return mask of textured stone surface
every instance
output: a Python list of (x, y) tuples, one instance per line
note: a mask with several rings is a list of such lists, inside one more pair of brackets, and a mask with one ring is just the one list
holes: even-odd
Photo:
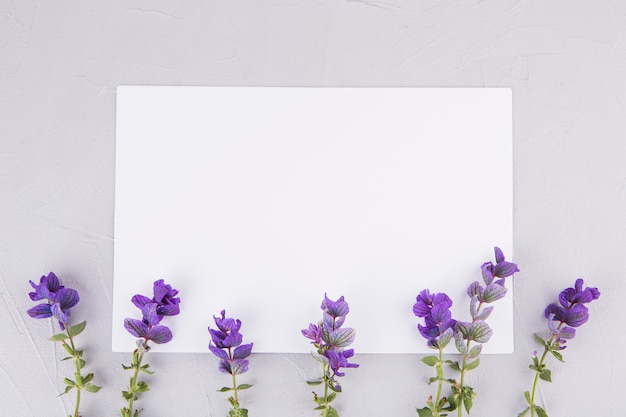
[[(470, 379), (479, 394), (472, 415), (483, 417), (515, 416), (524, 406), (523, 391), (530, 388), (529, 354), (536, 348), (532, 335), (545, 327), (541, 312), (560, 290), (580, 276), (604, 293), (591, 309), (591, 319), (564, 353), (567, 365), (553, 365), (553, 384), (542, 384), (539, 397), (552, 416), (621, 416), (617, 376), (626, 371), (623, 349), (626, 339), (624, 331), (609, 331), (625, 293), (626, 219), (625, 109), (626, 93), (626, 4), (616, 1), (417, 1), (413, 0), (145, 1), (61, 1), (1, 0), (0, 5), (0, 357), (0, 415), (38, 417), (68, 415), (73, 396), (57, 397), (71, 364), (58, 362), (64, 353), (46, 340), (54, 330), (50, 321), (33, 321), (23, 312), (30, 307), (28, 280), (54, 270), (67, 285), (78, 289), (83, 299), (74, 313), (89, 322), (80, 342), (102, 392), (84, 397), (82, 416), (114, 416), (122, 405), (120, 393), (129, 376), (119, 368), (128, 355), (110, 353), (114, 189), (115, 89), (118, 84), (294, 86), (414, 86), (513, 87), (514, 113), (515, 260), (523, 270), (516, 277), (516, 354), (486, 356)], [(342, 417), (371, 416), (415, 416), (414, 408), (434, 391), (425, 384), (429, 370), (412, 355), (360, 355), (361, 368), (347, 374), (338, 404)], [(149, 361), (158, 372), (151, 380), (152, 389), (140, 403), (149, 417), (226, 415), (225, 395), (215, 392), (228, 378), (215, 372), (216, 361), (207, 354), (153, 355)], [(317, 365), (308, 355), (255, 354), (246, 381), (256, 385), (241, 396), (254, 417), (312, 416), (310, 390), (302, 381), (317, 376)], [(498, 196), (496, 190), (485, 190), (485, 203)]]

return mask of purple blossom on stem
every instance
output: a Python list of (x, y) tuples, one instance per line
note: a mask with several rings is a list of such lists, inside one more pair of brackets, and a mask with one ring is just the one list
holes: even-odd
[(124, 326), (128, 332), (135, 337), (144, 339), (144, 348), (148, 348), (147, 342), (152, 341), (158, 344), (163, 344), (171, 341), (173, 336), (170, 329), (166, 326), (159, 324), (164, 316), (171, 316), (179, 314), (180, 310), (179, 306), (181, 298), (175, 297), (179, 292), (169, 285), (165, 284), (163, 278), (154, 282), (153, 287), (154, 296), (150, 298), (144, 295), (137, 294), (132, 297), (131, 302), (142, 311), (142, 320), (127, 318), (124, 321)]
[(418, 329), (421, 335), (428, 340), (428, 346), (435, 349), (443, 349), (451, 339), (456, 320), (452, 319), (452, 315), (450, 309), (453, 303), (449, 296), (443, 293), (430, 294), (429, 290), (425, 288), (416, 298), (416, 302), (413, 307), (414, 314), (418, 317), (424, 318), (424, 325), (418, 323)]
[(233, 395), (229, 398), (229, 402), (232, 408), (229, 415), (244, 417), (248, 415), (247, 410), (240, 407), (238, 395), (239, 391), (251, 387), (251, 385), (245, 384), (238, 385), (235, 377), (248, 371), (249, 362), (247, 358), (251, 355), (253, 343), (243, 344), (243, 337), (239, 331), (241, 327), (241, 322), (239, 319), (227, 318), (223, 309), (219, 317), (213, 316), (217, 329), (208, 328), (211, 337), (211, 341), (208, 346), (210, 351), (219, 358), (219, 371), (232, 375), (232, 387), (224, 387), (219, 391), (232, 391)]
[(597, 288), (592, 288), (588, 287), (583, 289), (584, 281), (580, 278), (576, 280), (573, 288), (565, 288), (559, 295), (559, 304), (552, 303), (545, 308), (544, 315), (549, 321), (548, 323), (553, 337), (559, 339), (557, 343), (560, 349), (564, 349), (565, 340), (574, 338), (576, 332), (574, 328), (579, 327), (588, 321), (589, 315), (588, 309), (585, 305), (600, 297), (600, 293)]
[(207, 328), (211, 336), (211, 341), (208, 346), (210, 351), (220, 359), (219, 371), (233, 375), (245, 373), (248, 369), (249, 362), (246, 358), (251, 354), (253, 343), (242, 345), (243, 337), (239, 331), (241, 327), (241, 323), (240, 319), (225, 318), (225, 310), (221, 310), (221, 317), (214, 317), (214, 319), (217, 329)]
[[(480, 303), (492, 303), (504, 297), (508, 291), (505, 285), (505, 279), (520, 271), (517, 264), (505, 261), (505, 256), (500, 248), (494, 247), (496, 262), (495, 266), (492, 262), (485, 262), (481, 267), (482, 275), (485, 286), (484, 288), (478, 281), (473, 282), (468, 288), (467, 293), (471, 299), (475, 295)], [(495, 281), (494, 278), (500, 278)]]
[(535, 373), (532, 389), (523, 393), (529, 406), (519, 415), (525, 415), (530, 411), (531, 417), (547, 415), (544, 409), (535, 403), (535, 395), (539, 379), (551, 382), (551, 371), (546, 366), (546, 360), (549, 352), (562, 363), (563, 359), (561, 351), (567, 347), (566, 342), (576, 336), (576, 327), (580, 327), (588, 321), (589, 315), (588, 308), (584, 305), (600, 298), (600, 293), (597, 288), (587, 287), (583, 289), (584, 281), (580, 278), (575, 281), (574, 287), (564, 289), (559, 295), (559, 303), (552, 303), (545, 308), (544, 315), (547, 320), (551, 336), (549, 340), (545, 340), (536, 333), (535, 338), (544, 349), (541, 359), (537, 355), (537, 351), (533, 352), (531, 368)]
[[(304, 336), (311, 341), (316, 350), (315, 358), (322, 363), (323, 376), (315, 381), (308, 381), (310, 385), (324, 384), (324, 395), (321, 399), (314, 392), (314, 399), (317, 405), (316, 410), (322, 410), (322, 416), (337, 415), (335, 410), (329, 403), (334, 400), (336, 393), (341, 391), (341, 386), (335, 378), (345, 376), (344, 368), (358, 368), (359, 364), (347, 362), (354, 354), (354, 349), (344, 349), (353, 343), (356, 333), (354, 329), (342, 327), (349, 312), (349, 307), (343, 296), (334, 301), (325, 294), (320, 307), (323, 312), (321, 321), (316, 324), (312, 323), (305, 329), (301, 331)], [(333, 391), (333, 394), (329, 394), (329, 390)]]
[(46, 276), (42, 276), (38, 285), (32, 281), (28, 281), (35, 291), (28, 293), (32, 301), (47, 300), (47, 302), (39, 304), (27, 311), (27, 314), (33, 318), (42, 319), (50, 317), (55, 317), (58, 321), (60, 329), (64, 330), (69, 321), (70, 311), (80, 300), (77, 290), (66, 288), (61, 284), (58, 278), (52, 271)]
[(65, 386), (64, 394), (76, 388), (76, 397), (75, 408), (72, 417), (79, 417), (79, 410), (82, 390), (94, 393), (99, 391), (101, 387), (92, 383), (95, 374), (81, 375), (85, 364), (82, 350), (77, 350), (73, 339), (85, 329), (86, 325), (85, 320), (81, 323), (69, 326), (71, 308), (77, 305), (79, 298), (77, 290), (63, 287), (55, 273), (51, 272), (40, 278), (39, 284), (29, 281), (34, 290), (28, 294), (32, 301), (47, 301), (39, 304), (26, 311), (31, 318), (42, 319), (53, 317), (57, 320), (60, 328), (66, 332), (53, 335), (50, 340), (56, 342), (61, 342), (65, 351), (70, 355), (62, 360), (73, 359), (75, 369), (74, 376), (75, 380), (64, 378)]
[[(437, 397), (426, 400), (426, 407), (416, 410), (420, 416), (430, 416), (448, 415), (447, 412), (456, 410), (458, 417), (461, 417), (464, 409), (469, 413), (475, 394), (472, 387), (465, 385), (465, 374), (479, 365), (479, 356), (482, 350), (482, 344), (489, 341), (493, 332), (486, 320), (493, 310), (493, 305), (483, 308), (484, 304), (492, 303), (506, 296), (505, 280), (519, 270), (516, 264), (505, 260), (505, 256), (500, 248), (494, 247), (496, 263), (486, 262), (482, 264), (481, 269), (484, 285), (477, 281), (472, 282), (467, 289), (467, 294), (470, 298), (470, 308), (471, 322), (458, 321), (452, 318), (451, 310), (452, 301), (446, 293), (431, 294), (428, 289), (422, 290), (416, 299), (413, 309), (415, 315), (424, 319), (424, 324), (418, 324), (419, 333), (427, 340), (428, 347), (438, 350), (438, 356), (429, 356), (422, 358), (422, 362), (429, 366), (436, 368), (437, 377), (431, 378), (431, 382), (438, 382)], [(459, 382), (455, 382), (448, 396), (442, 394), (444, 383), (450, 383), (451, 379), (444, 379), (443, 363), (448, 363), (453, 370), (461, 373)], [(456, 348), (462, 357), (459, 361), (443, 361), (443, 350), (454, 337)]]
[(173, 316), (179, 314), (180, 298), (176, 297), (179, 292), (166, 283), (162, 278), (153, 282), (153, 298), (138, 293), (131, 298), (131, 302), (141, 311), (142, 319), (125, 318), (124, 327), (130, 334), (137, 338), (137, 348), (133, 353), (132, 363), (128, 366), (122, 365), (124, 369), (134, 371), (129, 383), (128, 391), (122, 391), (122, 395), (127, 402), (127, 406), (121, 409), (121, 417), (137, 417), (139, 411), (133, 409), (134, 401), (139, 398), (139, 394), (148, 391), (148, 384), (142, 381), (138, 381), (139, 372), (153, 373), (148, 370), (149, 364), (142, 364), (145, 353), (150, 349), (148, 342), (152, 341), (158, 344), (163, 344), (172, 340), (173, 336), (171, 330), (166, 326), (159, 324), (164, 316)]

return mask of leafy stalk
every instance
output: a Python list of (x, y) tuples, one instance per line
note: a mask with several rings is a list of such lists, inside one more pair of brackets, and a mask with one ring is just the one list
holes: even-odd
[[(237, 384), (236, 378), (237, 372), (231, 372), (232, 387), (224, 387), (219, 390), (221, 392), (225, 392), (232, 391), (233, 395), (228, 398), (228, 401), (231, 407), (229, 411), (229, 417), (248, 417), (248, 410), (241, 407), (238, 396), (239, 391), (247, 389), (252, 387), (252, 385), (246, 384)], [(233, 348), (229, 347), (227, 349), (228, 356), (231, 362), (234, 360), (232, 349)]]
[(138, 348), (133, 351), (133, 359), (131, 365), (128, 366), (122, 365), (123, 369), (128, 370), (133, 370), (133, 374), (129, 382), (129, 386), (127, 391), (122, 391), (122, 395), (129, 405), (121, 409), (121, 417), (137, 417), (141, 410), (134, 410), (134, 401), (138, 399), (140, 393), (147, 392), (149, 388), (148, 384), (143, 381), (138, 381), (139, 372), (143, 372), (149, 374), (153, 374), (154, 372), (148, 370), (150, 364), (142, 364), (144, 355), (149, 349), (147, 345), (147, 341), (142, 341), (144, 342), (138, 341)]
[[(558, 335), (553, 334), (547, 342), (539, 336), (535, 335), (536, 340), (545, 347), (540, 360), (537, 356), (533, 356), (533, 363), (528, 367), (535, 371), (535, 375), (531, 391), (527, 391), (524, 393), (528, 406), (525, 410), (518, 414), (518, 417), (524, 417), (529, 411), (531, 416), (532, 417), (548, 417), (546, 411), (535, 403), (535, 397), (539, 379), (549, 382), (552, 382), (550, 369), (547, 368), (545, 362), (549, 352), (558, 360), (563, 362), (563, 358), (560, 352), (560, 344)], [(561, 323), (556, 330), (560, 330), (564, 323)]]
[(66, 394), (73, 389), (77, 389), (74, 411), (74, 413), (68, 417), (79, 417), (79, 412), (81, 397), (81, 393), (83, 389), (93, 393), (97, 392), (102, 388), (91, 383), (94, 377), (93, 372), (82, 377), (81, 370), (85, 365), (85, 361), (83, 358), (83, 351), (76, 349), (74, 342), (74, 337), (81, 333), (86, 328), (86, 322), (84, 321), (73, 326), (65, 326), (66, 333), (60, 333), (51, 337), (50, 340), (55, 342), (60, 341), (64, 349), (69, 355), (61, 360), (73, 360), (75, 365), (74, 380), (67, 378), (63, 378), (66, 385), (64, 392), (60, 395)]
[(437, 376), (430, 379), (429, 383), (437, 382), (438, 384), (436, 397), (434, 401), (431, 396), (426, 402), (427, 406), (421, 409), (417, 409), (418, 417), (444, 417), (448, 415), (445, 411), (453, 411), (455, 407), (454, 402), (451, 398), (442, 397), (443, 387), (444, 383), (452, 384), (456, 384), (456, 381), (452, 379), (445, 379), (443, 369), (444, 363), (448, 363), (452, 361), (443, 361), (443, 347), (439, 347), (438, 352), (438, 356), (428, 356), (421, 359), (424, 364), (435, 367)]

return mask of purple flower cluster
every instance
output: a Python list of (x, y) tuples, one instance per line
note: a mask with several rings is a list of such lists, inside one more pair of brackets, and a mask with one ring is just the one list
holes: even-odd
[(152, 298), (139, 294), (134, 295), (131, 300), (134, 305), (142, 311), (142, 320), (127, 318), (124, 321), (124, 326), (129, 333), (138, 338), (144, 338), (143, 346), (147, 348), (147, 342), (151, 340), (158, 344), (168, 343), (172, 338), (171, 330), (166, 326), (159, 324), (164, 316), (171, 316), (179, 314), (180, 298), (176, 297), (178, 291), (174, 289), (169, 285), (165, 284), (163, 278), (154, 282), (153, 287), (153, 296)]
[[(519, 271), (518, 267), (515, 263), (507, 262), (501, 248), (494, 247), (496, 262), (495, 266), (492, 262), (485, 262), (481, 267), (482, 275), (485, 284), (485, 288), (477, 281), (473, 282), (469, 287), (467, 293), (470, 298), (476, 296), (479, 303), (491, 303), (500, 299), (506, 295), (507, 290), (505, 286), (505, 278), (510, 276)], [(495, 278), (499, 278), (498, 280), (494, 281)]]
[(553, 336), (557, 340), (556, 344), (560, 350), (564, 349), (566, 340), (574, 337), (576, 333), (575, 327), (579, 327), (588, 321), (589, 315), (588, 308), (584, 305), (593, 301), (600, 297), (600, 293), (597, 288), (592, 288), (588, 287), (583, 289), (584, 282), (581, 278), (577, 279), (573, 288), (567, 288), (559, 294), (559, 304), (553, 303), (547, 306), (544, 313), (545, 317), (549, 320), (548, 324)]
[(303, 329), (302, 333), (306, 338), (310, 339), (312, 344), (317, 348), (318, 353), (326, 363), (328, 363), (334, 375), (341, 377), (346, 374), (340, 370), (343, 368), (357, 368), (359, 365), (355, 363), (349, 363), (348, 359), (354, 355), (354, 349), (343, 349), (353, 343), (356, 333), (355, 329), (342, 327), (349, 312), (349, 306), (342, 295), (337, 301), (330, 300), (326, 294), (320, 308), (324, 311), (322, 321), (317, 324), (309, 324), (308, 329)]
[(413, 307), (413, 312), (417, 317), (424, 318), (425, 324), (418, 324), (418, 329), (421, 335), (427, 339), (428, 346), (435, 349), (444, 349), (454, 335), (454, 327), (457, 321), (453, 319), (450, 310), (453, 303), (449, 296), (444, 293), (430, 294), (429, 290), (425, 289), (417, 296), (417, 300)]
[(60, 282), (57, 276), (52, 271), (46, 276), (42, 276), (38, 285), (32, 281), (28, 281), (35, 291), (28, 293), (32, 301), (47, 300), (47, 303), (41, 303), (26, 312), (33, 318), (41, 319), (55, 316), (58, 321), (61, 330), (64, 330), (69, 321), (70, 309), (76, 305), (79, 301), (79, 296), (77, 291), (73, 289), (64, 287)]
[(243, 344), (243, 335), (239, 332), (241, 325), (240, 319), (225, 318), (225, 310), (221, 310), (221, 317), (214, 317), (214, 319), (217, 329), (208, 328), (212, 340), (208, 346), (211, 352), (220, 359), (219, 371), (233, 375), (244, 374), (248, 369), (249, 362), (247, 358), (251, 354), (253, 343)]

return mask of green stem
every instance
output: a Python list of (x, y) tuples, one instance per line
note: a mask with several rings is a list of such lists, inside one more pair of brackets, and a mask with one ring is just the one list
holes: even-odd
[[(531, 413), (531, 417), (535, 417), (535, 399), (536, 389), (538, 385), (538, 381), (541, 373), (537, 371), (534, 380), (531, 394), (530, 407)], [(549, 348), (555, 341), (555, 335), (553, 334), (548, 342), (547, 346), (545, 346), (544, 351), (541, 358), (539, 362), (539, 369), (542, 369), (542, 365), (544, 365), (545, 360), (549, 352)], [(558, 331), (562, 327), (563, 323), (558, 326)]]
[[(462, 417), (462, 413), (464, 400), (464, 394), (465, 396), (464, 389), (465, 369), (467, 357), (464, 353), (463, 358), (463, 360), (461, 370), (460, 385), (460, 389), (461, 397), (458, 406), (458, 417)], [(470, 340), (469, 342), (468, 340), (467, 347), (469, 349)]]
[[(128, 417), (134, 417), (134, 413), (133, 406), (136, 395), (135, 389), (137, 386), (137, 380), (138, 376), (142, 363), (145, 352), (147, 348), (147, 342), (145, 342), (140, 354), (137, 348), (133, 353), (133, 368), (134, 370), (133, 375), (130, 380), (129, 388), (129, 392), (133, 394), (128, 400)], [(137, 358), (137, 360), (134, 359)]]
[(324, 409), (322, 415), (323, 417), (327, 417), (329, 412), (328, 392), (329, 388), (330, 381), (328, 376), (329, 370), (329, 365), (327, 364), (323, 364), (323, 372), (325, 384), (324, 393)]
[(69, 339), (72, 352), (74, 352), (73, 356), (75, 367), (75, 376), (76, 384), (75, 386), (77, 391), (76, 398), (75, 409), (73, 417), (79, 417), (79, 409), (81, 397), (82, 382), (82, 378), (80, 372), (80, 356), (76, 354), (76, 351), (72, 336), (69, 331), (69, 327), (66, 325), (66, 331)]
[(437, 365), (438, 387), (437, 395), (436, 400), (434, 407), (438, 417), (441, 410), (439, 408), (443, 384), (443, 349), (439, 347), (439, 361)]
[[(464, 384), (467, 360), (467, 354), (463, 354), (463, 360), (461, 370), (460, 386), (461, 398), (458, 408), (458, 417), (462, 417), (463, 406), (464, 402), (465, 390), (464, 391), (465, 386)], [(480, 313), (481, 309), (484, 302), (480, 301), (478, 306), (476, 310), (478, 316)], [(469, 353), (471, 340), (467, 340), (466, 348)], [(476, 320), (474, 317), (472, 321), (473, 324)]]
[[(233, 410), (239, 410), (240, 406), (238, 399), (238, 391), (236, 381), (236, 377), (235, 373), (232, 374), (233, 394)], [(228, 354), (231, 361), (232, 363), (232, 354), (230, 346), (228, 349)], [(237, 411), (235, 415), (239, 415), (238, 411)]]

